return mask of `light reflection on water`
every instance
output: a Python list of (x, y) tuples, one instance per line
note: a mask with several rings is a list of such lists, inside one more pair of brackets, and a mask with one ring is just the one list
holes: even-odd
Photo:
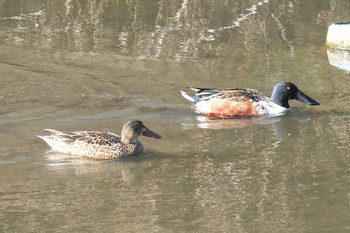
[[(328, 129), (328, 135), (318, 129), (318, 123), (332, 125), (326, 116), (295, 114), (269, 123), (253, 125), (238, 128), (212, 129), (193, 128), (182, 131), (178, 123), (165, 124), (161, 129), (176, 129), (170, 133), (165, 133), (162, 145), (153, 145), (150, 140), (142, 140), (148, 151), (144, 154), (128, 160), (116, 161), (99, 161), (68, 157), (58, 153), (41, 154), (46, 145), (27, 136), (30, 142), (37, 145), (35, 150), (38, 155), (28, 157), (27, 151), (17, 158), (15, 164), (3, 168), (4, 174), (14, 174), (10, 177), (2, 174), (4, 211), (8, 223), (13, 224), (10, 220), (9, 209), (18, 215), (21, 210), (27, 213), (33, 210), (42, 211), (57, 209), (45, 218), (52, 222), (60, 209), (70, 216), (79, 214), (95, 221), (102, 221), (108, 229), (120, 224), (113, 216), (123, 219), (127, 224), (131, 222), (125, 216), (135, 216), (135, 211), (140, 215), (132, 222), (137, 223), (140, 216), (146, 214), (133, 230), (142, 227), (158, 227), (163, 230), (170, 228), (184, 220), (177, 230), (185, 230), (197, 222), (201, 223), (196, 229), (242, 230), (247, 228), (262, 231), (279, 231), (285, 229), (292, 231), (304, 231), (311, 226), (306, 220), (313, 221), (315, 217), (310, 218), (303, 215), (305, 211), (313, 216), (319, 208), (328, 208), (326, 193), (338, 191), (336, 196), (332, 195), (335, 201), (347, 197), (340, 194), (342, 179), (347, 177), (348, 165), (340, 161), (348, 161), (346, 154), (347, 149), (341, 145), (347, 141), (336, 142), (346, 130)], [(289, 135), (283, 140), (275, 135), (276, 122), (281, 124), (280, 133)], [(65, 216), (63, 220), (68, 228), (73, 230), (76, 223)], [(96, 230), (100, 229), (96, 225), (81, 219), (80, 227), (88, 226)], [(329, 142), (329, 135), (334, 138), (331, 142), (338, 146), (326, 149)], [(33, 213), (42, 228), (46, 226), (39, 216)], [(15, 204), (25, 196), (26, 204)], [(6, 193), (13, 193), (15, 187), (18, 194), (10, 197)], [(28, 222), (16, 220), (17, 223), (28, 224)], [(345, 117), (334, 117), (335, 122)], [(87, 215), (98, 210), (99, 214)], [(81, 124), (90, 124), (88, 119)], [(182, 209), (179, 213), (174, 207)], [(25, 185), (20, 179), (27, 180)], [(61, 128), (68, 122), (62, 122)], [(305, 120), (308, 116), (313, 120)], [(316, 140), (308, 139), (316, 136)], [(21, 154), (17, 151), (11, 154)]]
[[(349, 74), (329, 65), (326, 50), (323, 46), (328, 24), (336, 20), (348, 21), (349, 1), (261, 1), (257, 0), (225, 2), (155, 1), (29, 1), (22, 0), (20, 5), (6, 0), (0, 3), (0, 64), (2, 72), (0, 91), (0, 151), (0, 229), (9, 232), (85, 231), (102, 232), (270, 232), (346, 232), (349, 228), (349, 124)], [(322, 104), (316, 107), (308, 107), (292, 101), (293, 110), (287, 115), (271, 118), (212, 120), (194, 113), (178, 91), (188, 86), (232, 88), (237, 87), (257, 88), (269, 97), (274, 84), (282, 81), (291, 81)], [(63, 130), (106, 130), (120, 134), (122, 123), (131, 118), (138, 118), (164, 137), (160, 140), (140, 138), (145, 147), (145, 154), (119, 161), (101, 161), (82, 159), (48, 151), (48, 146), (34, 135), (42, 134), (45, 127)]]

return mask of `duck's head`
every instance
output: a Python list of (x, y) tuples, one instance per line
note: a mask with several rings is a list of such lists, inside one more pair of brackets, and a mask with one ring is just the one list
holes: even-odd
[(271, 98), (275, 103), (283, 107), (288, 108), (290, 107), (288, 101), (294, 99), (305, 103), (309, 105), (319, 105), (319, 103), (315, 100), (308, 96), (298, 89), (298, 87), (294, 84), (290, 82), (281, 82), (283, 83), (276, 84), (274, 88), (272, 93)]
[(121, 141), (126, 144), (134, 144), (137, 142), (137, 138), (141, 135), (155, 138), (160, 140), (161, 136), (147, 128), (141, 121), (137, 120), (128, 120), (123, 126), (123, 128), (121, 134)]

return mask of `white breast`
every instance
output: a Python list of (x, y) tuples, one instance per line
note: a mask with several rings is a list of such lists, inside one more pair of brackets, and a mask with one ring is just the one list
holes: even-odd
[(259, 110), (260, 115), (266, 115), (273, 116), (280, 115), (284, 113), (289, 110), (289, 108), (285, 108), (275, 103), (271, 100), (270, 99), (267, 101), (261, 101), (256, 103), (257, 106)]

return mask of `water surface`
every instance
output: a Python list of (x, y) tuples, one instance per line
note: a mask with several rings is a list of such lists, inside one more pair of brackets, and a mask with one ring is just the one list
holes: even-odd
[[(334, 22), (349, 21), (349, 1), (310, 0), (306, 1), (272, 0), (227, 1), (81, 1), (75, 0), (59, 1), (5, 1), (0, 2), (0, 103), (0, 167), (0, 230), (6, 232), (348, 232), (350, 228), (350, 184), (349, 129), (350, 79), (348, 71), (332, 66), (324, 46), (328, 25)], [(291, 102), (293, 110), (286, 115), (267, 119), (255, 119), (211, 120), (193, 113), (189, 103), (178, 94), (188, 86), (211, 87), (248, 87), (258, 89), (269, 96), (275, 83), (289, 80), (319, 102), (320, 106), (308, 107), (301, 103)], [(104, 130), (120, 133), (123, 122), (132, 118), (141, 120), (151, 129), (163, 136), (161, 140), (141, 138), (146, 152), (136, 157), (120, 161), (101, 161), (82, 159), (48, 151), (48, 146), (37, 137), (46, 127), (61, 130)]]

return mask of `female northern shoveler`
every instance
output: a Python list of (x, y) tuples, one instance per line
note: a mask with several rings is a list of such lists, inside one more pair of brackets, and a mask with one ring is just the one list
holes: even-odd
[(319, 105), (319, 103), (308, 96), (298, 89), (297, 86), (289, 82), (284, 82), (276, 85), (275, 86), (272, 93), (271, 98), (264, 96), (261, 92), (254, 89), (234, 88), (236, 89), (217, 89), (195, 88), (190, 88), (197, 93), (195, 94), (191, 94), (181, 91), (182, 96), (192, 102), (196, 111), (206, 115), (221, 118), (251, 117), (256, 116), (270, 116), (279, 115), (287, 111), (290, 107), (288, 101), (294, 99), (305, 103), (309, 105)]
[(158, 139), (162, 137), (148, 129), (140, 120), (130, 120), (125, 123), (121, 132), (121, 137), (118, 135), (110, 132), (90, 131), (66, 132), (62, 132), (51, 129), (44, 130), (53, 134), (52, 135), (46, 136), (37, 136), (44, 140), (54, 151), (92, 158), (101, 159), (116, 159), (143, 152), (143, 146), (137, 138), (141, 135)]

